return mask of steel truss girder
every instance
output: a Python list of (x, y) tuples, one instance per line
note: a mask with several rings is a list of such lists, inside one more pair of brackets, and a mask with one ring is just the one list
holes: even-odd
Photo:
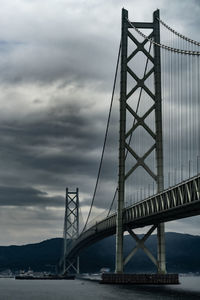
[[(127, 230), (127, 225), (130, 228), (140, 228), (144, 226), (148, 226), (159, 223), (160, 219), (166, 222), (183, 218), (199, 215), (200, 211), (200, 173), (198, 175), (167, 189), (162, 192), (147, 198), (142, 201), (124, 209), (123, 216), (123, 231)], [(107, 236), (114, 234), (116, 229), (116, 213), (115, 213), (94, 225), (82, 234), (70, 247), (67, 254), (67, 257), (72, 257), (78, 253), (82, 249), (94, 242), (98, 241)]]
[(157, 194), (146, 199), (134, 205), (129, 207), (124, 213), (124, 219), (125, 223), (129, 223), (138, 219), (145, 218), (149, 218), (159, 213), (166, 213), (176, 208), (184, 207), (191, 204), (195, 204), (195, 202), (200, 200), (200, 175), (199, 175), (187, 181), (166, 190), (161, 193)]

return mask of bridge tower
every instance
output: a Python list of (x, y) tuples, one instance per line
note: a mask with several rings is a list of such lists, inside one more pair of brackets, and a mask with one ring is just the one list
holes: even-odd
[[(128, 11), (122, 8), (121, 46), (121, 70), (120, 93), (120, 111), (119, 164), (118, 191), (117, 225), (116, 232), (116, 273), (123, 273), (124, 264), (137, 252), (134, 249), (125, 260), (123, 256), (123, 234), (126, 229), (137, 242), (137, 249), (142, 248), (156, 266), (159, 274), (166, 274), (165, 249), (164, 224), (155, 224), (140, 241), (136, 234), (129, 228), (124, 228), (123, 221), (123, 213), (125, 198), (125, 183), (128, 177), (140, 166), (151, 176), (156, 183), (157, 187), (157, 192), (163, 191), (163, 160), (162, 137), (161, 93), (161, 78), (160, 47), (153, 43), (153, 53), (147, 50), (145, 46), (152, 38), (158, 45), (160, 41), (159, 10), (153, 12), (153, 22), (130, 22), (128, 19)], [(149, 147), (145, 154), (141, 157), (137, 154), (133, 147), (128, 142), (128, 137), (141, 125), (148, 135), (149, 134), (154, 141), (153, 146)], [(145, 91), (153, 101), (153, 105), (146, 111), (142, 117), (131, 106), (129, 99), (136, 92), (138, 88)], [(143, 78), (138, 77), (137, 70), (132, 70), (129, 63), (139, 51), (141, 51), (147, 59), (151, 61), (152, 67), (149, 71), (144, 74)], [(148, 249), (144, 246), (144, 242), (148, 237), (157, 227), (157, 238), (158, 242), (157, 259), (155, 259)], [(135, 32), (139, 29), (150, 29), (151, 31), (148, 37), (141, 42), (133, 33), (130, 29)], [(145, 159), (155, 150), (156, 162), (157, 166), (156, 171), (152, 169), (146, 164)], [(153, 111), (155, 115), (155, 132), (146, 124), (145, 120)], [(136, 162), (129, 171), (126, 171), (126, 153), (131, 154)], [(134, 80), (136, 84), (128, 93), (127, 86), (127, 77), (128, 73)], [(154, 91), (152, 92), (148, 87), (145, 81), (153, 74), (154, 80)], [(127, 130), (126, 126), (127, 122), (127, 112), (132, 116), (134, 121), (131, 129)], [(128, 42), (129, 40), (135, 44), (136, 48), (128, 55)]]
[(66, 189), (66, 194), (65, 215), (64, 222), (63, 241), (64, 245), (63, 258), (63, 273), (65, 274), (71, 272), (79, 274), (79, 257), (72, 259), (73, 260), (66, 259), (66, 254), (72, 242), (78, 237), (79, 233), (79, 191), (77, 187), (75, 192), (71, 192), (67, 187)]

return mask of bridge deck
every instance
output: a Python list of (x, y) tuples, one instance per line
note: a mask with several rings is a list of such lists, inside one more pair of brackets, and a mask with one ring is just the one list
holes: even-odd
[[(166, 190), (161, 193), (157, 194), (124, 209), (124, 216), (123, 220), (124, 226), (124, 231), (126, 231), (127, 225), (132, 228), (137, 228), (159, 223), (171, 221), (200, 214), (200, 173), (198, 175)], [(73, 242), (67, 254), (68, 258), (75, 256), (84, 248), (97, 241), (116, 233), (116, 212), (114, 214), (104, 219), (88, 229), (79, 236), (77, 240)]]

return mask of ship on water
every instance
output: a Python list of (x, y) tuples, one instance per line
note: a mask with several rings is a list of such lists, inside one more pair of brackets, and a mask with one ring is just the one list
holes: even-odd
[(29, 269), (27, 272), (23, 271), (20, 272), (20, 274), (15, 276), (15, 279), (18, 280), (71, 280), (75, 279), (75, 275), (73, 274), (63, 274), (65, 275), (59, 274), (52, 274), (44, 272), (45, 273), (35, 274), (33, 270)]

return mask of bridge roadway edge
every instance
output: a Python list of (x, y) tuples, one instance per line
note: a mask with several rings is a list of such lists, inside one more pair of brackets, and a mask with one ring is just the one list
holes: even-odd
[[(171, 208), (167, 216), (166, 216), (164, 212), (159, 212), (161, 213), (154, 214), (148, 217), (139, 218), (133, 222), (127, 223), (124, 224), (124, 231), (126, 231), (126, 226), (128, 225), (133, 229), (135, 229), (147, 226), (159, 224), (161, 222), (159, 221), (166, 222), (171, 221), (188, 217), (188, 213), (190, 213), (190, 216), (194, 216), (200, 214), (200, 201), (197, 201), (197, 203), (191, 203), (183, 206), (179, 208), (179, 216), (177, 219), (177, 208)], [(113, 227), (99, 231), (99, 233), (97, 229), (95, 235), (91, 236), (87, 237), (89, 238), (84, 239), (80, 242), (72, 249), (68, 255), (69, 258), (71, 258), (78, 255), (83, 249), (103, 239), (116, 233), (116, 228), (114, 225)], [(193, 204), (192, 206), (191, 208), (191, 204)]]
[[(126, 230), (127, 225), (133, 229), (139, 228), (147, 226), (159, 224), (161, 222), (166, 222), (184, 218), (199, 215), (200, 213), (200, 199), (196, 200), (196, 198), (189, 202), (169, 208), (166, 210), (162, 210), (158, 212), (149, 214), (150, 215), (136, 218), (132, 221), (126, 222), (126, 219), (124, 222), (124, 232)], [(116, 213), (96, 224), (81, 234), (77, 240), (73, 243), (73, 247), (68, 251), (67, 256), (69, 258), (75, 257), (85, 248), (96, 242), (100, 241), (102, 239), (112, 235), (116, 233)], [(191, 183), (196, 180), (199, 194), (200, 188), (200, 175), (197, 176), (183, 183), (171, 188), (176, 190), (181, 185)], [(133, 206), (127, 208), (124, 212), (125, 214), (134, 207), (138, 206), (142, 204), (141, 201)], [(169, 191), (163, 191), (161, 194), (168, 192)], [(109, 224), (105, 227), (106, 222)]]
[[(126, 231), (126, 225), (130, 225), (132, 229), (135, 229), (160, 223), (160, 219), (162, 222), (166, 222), (184, 218), (188, 217), (186, 213), (183, 209), (183, 207), (182, 206), (180, 213), (181, 213), (179, 218), (177, 218), (176, 213), (177, 208), (173, 209), (171, 209), (171, 211), (168, 216), (168, 217), (165, 216), (163, 212), (158, 213), (156, 217), (155, 215), (157, 214), (154, 214), (154, 216), (157, 220), (157, 222), (152, 222), (152, 219), (153, 215), (149, 216), (149, 220), (147, 223), (146, 218), (148, 217), (144, 217), (129, 223), (125, 224), (124, 225), (124, 231)], [(106, 230), (106, 229), (102, 232), (96, 232), (96, 233), (93, 237), (89, 237), (81, 242), (72, 250), (68, 256), (71, 258), (78, 255), (83, 249), (99, 241), (116, 233), (116, 229), (115, 226), (111, 228), (110, 228)], [(198, 214), (200, 214), (200, 201), (197, 202), (195, 206), (198, 210), (194, 211), (194, 205), (191, 211), (191, 215), (189, 216), (194, 216)], [(188, 210), (189, 212), (189, 207)]]

